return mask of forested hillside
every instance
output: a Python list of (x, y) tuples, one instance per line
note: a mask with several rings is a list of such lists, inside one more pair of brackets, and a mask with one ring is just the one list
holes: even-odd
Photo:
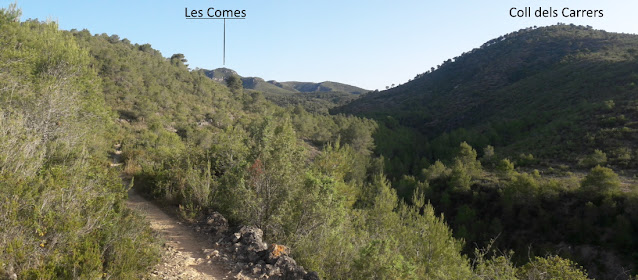
[(439, 67), (418, 75), (411, 81), (386, 91), (369, 94), (334, 111), (371, 117), (383, 122), (391, 129), (398, 125), (412, 128), (429, 139), (426, 144), (428, 152), (419, 155), (429, 160), (452, 157), (460, 141), (466, 141), (472, 146), (482, 148), (489, 144), (509, 154), (531, 153), (545, 162), (563, 161), (575, 164), (584, 155), (603, 145), (614, 163), (621, 164), (623, 155), (635, 157), (631, 140), (635, 138), (632, 119), (636, 113), (634, 97), (638, 92), (638, 36), (605, 32), (587, 27), (563, 25), (525, 29), (493, 39), (482, 46), (458, 57), (444, 61)]
[[(423, 137), (407, 128), (360, 117), (309, 112), (301, 106), (281, 107), (265, 99), (262, 92), (244, 89), (239, 79), (227, 78), (224, 85), (207, 77), (203, 71), (188, 70), (186, 57), (178, 53), (166, 58), (148, 44), (134, 44), (115, 35), (93, 35), (87, 30), (58, 31), (56, 24), (36, 21), (19, 22), (19, 10), (12, 8), (0, 10), (0, 238), (0, 278), (29, 279), (141, 279), (149, 272), (148, 268), (158, 262), (159, 241), (140, 218), (122, 206), (127, 191), (119, 176), (131, 177), (135, 189), (162, 204), (178, 209), (183, 219), (190, 222), (211, 211), (220, 211), (234, 225), (251, 225), (263, 230), (265, 241), (289, 246), (295, 259), (307, 269), (315, 271), (324, 279), (587, 279), (587, 273), (569, 258), (582, 256), (567, 250), (554, 250), (561, 239), (570, 244), (589, 244), (625, 268), (631, 268), (636, 220), (636, 194), (607, 167), (595, 167), (581, 182), (575, 177), (550, 179), (535, 171), (521, 170), (489, 148), (480, 156), (468, 144), (457, 144), (449, 162), (424, 161), (425, 171), (390, 182), (386, 177), (384, 162), (393, 162), (374, 153), (389, 147), (387, 141), (373, 139), (373, 134), (391, 136), (404, 130), (406, 137), (394, 139), (416, 147), (411, 140)], [(108, 150), (116, 143), (121, 143), (123, 168), (108, 168)], [(547, 242), (528, 251), (520, 247), (538, 244), (531, 236), (547, 230)], [(547, 211), (560, 207), (563, 211), (556, 221)], [(561, 227), (572, 214), (590, 219), (577, 219)], [(601, 275), (619, 266), (603, 266), (604, 271), (591, 270)], [(493, 246), (483, 242), (500, 234)], [(582, 164), (598, 164), (598, 155)], [(578, 239), (569, 235), (587, 231)], [(511, 254), (508, 248), (516, 248), (518, 255)]]
[[(103, 79), (105, 99), (119, 114), (118, 121), (123, 128), (122, 141), (123, 157), (126, 162), (125, 173), (134, 178), (136, 188), (181, 209), (185, 219), (193, 219), (211, 209), (222, 212), (235, 224), (255, 225), (262, 229), (268, 241), (292, 246), (295, 258), (308, 268), (329, 279), (347, 279), (366, 274), (398, 278), (455, 273), (469, 277), (473, 275), (468, 260), (460, 254), (461, 242), (451, 237), (451, 233), (443, 221), (435, 216), (429, 205), (401, 206), (402, 212), (393, 211), (399, 204), (396, 196), (383, 176), (382, 167), (371, 157), (372, 141), (371, 134), (376, 126), (375, 122), (355, 117), (331, 116), (307, 113), (300, 108), (282, 108), (268, 102), (257, 92), (246, 93), (240, 86), (230, 83), (227, 88), (205, 77), (202, 73), (188, 70), (182, 61), (164, 59), (160, 54), (144, 45), (133, 45), (114, 36), (91, 36), (86, 30), (72, 33), (94, 58), (93, 64)], [(419, 233), (409, 229), (418, 225), (435, 229), (431, 232)], [(429, 258), (438, 260), (430, 263), (416, 252), (431, 252)], [(386, 258), (388, 263), (376, 264), (378, 258)], [(426, 209), (426, 216), (417, 215), (421, 209)], [(403, 226), (397, 226), (403, 220), (411, 222)], [(402, 246), (397, 246), (400, 237)]]
[[(533, 254), (557, 252), (582, 264), (597, 278), (615, 279), (628, 277), (627, 269), (636, 269), (638, 261), (635, 248), (638, 243), (638, 229), (636, 171), (638, 152), (636, 145), (638, 116), (636, 97), (638, 93), (638, 36), (606, 32), (582, 26), (557, 25), (548, 27), (524, 29), (489, 41), (482, 46), (418, 75), (409, 82), (386, 91), (369, 94), (333, 111), (369, 117), (377, 120), (380, 126), (375, 135), (376, 153), (384, 156), (386, 171), (401, 197), (408, 199), (414, 189), (425, 188), (426, 197), (450, 222), (456, 237), (463, 238), (470, 244), (482, 244), (498, 236), (495, 245), (503, 250), (515, 249), (515, 262), (524, 262)], [(459, 161), (459, 146), (464, 159)]]
[(92, 59), (68, 32), (59, 31), (56, 24), (31, 21), (19, 23), (20, 11), (13, 7), (0, 11), (0, 279), (137, 279), (147, 274), (149, 266), (158, 260), (159, 244), (143, 220), (122, 205), (126, 195), (117, 171), (108, 168), (107, 154), (118, 130), (113, 121), (115, 116), (106, 104), (102, 92), (101, 79), (91, 67)]

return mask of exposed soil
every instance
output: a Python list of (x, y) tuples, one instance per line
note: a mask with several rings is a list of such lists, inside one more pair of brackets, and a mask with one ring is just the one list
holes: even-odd
[[(230, 263), (227, 257), (221, 256), (214, 243), (210, 241), (206, 235), (198, 233), (191, 228), (179, 221), (177, 217), (170, 215), (157, 205), (141, 196), (131, 189), (128, 193), (129, 198), (126, 204), (130, 208), (135, 210), (144, 215), (149, 222), (152, 229), (161, 234), (165, 241), (162, 262), (153, 268), (150, 274), (150, 279), (184, 280), (215, 279), (237, 279), (230, 268)], [(121, 166), (121, 145), (117, 144), (113, 153), (111, 167)]]
[[(152, 229), (160, 234), (165, 241), (163, 248), (162, 261), (151, 270), (147, 279), (168, 279), (172, 280), (183, 279), (235, 279), (240, 280), (269, 279), (296, 280), (300, 279), (311, 280), (320, 280), (316, 272), (308, 272), (293, 259), (289, 256), (290, 252), (288, 248), (281, 245), (273, 244), (269, 247), (267, 243), (263, 241), (263, 232), (255, 227), (241, 227), (237, 232), (229, 231), (228, 221), (220, 214), (216, 212), (209, 213), (208, 217), (198, 222), (182, 222), (173, 208), (169, 207), (164, 207), (145, 198), (130, 188), (128, 194), (127, 206), (145, 216)], [(118, 143), (113, 154), (111, 167), (121, 166), (121, 147)], [(123, 178), (125, 187), (130, 183)]]
[(169, 215), (156, 205), (131, 190), (128, 197), (127, 206), (138, 211), (144, 215), (150, 223), (152, 229), (160, 233), (166, 241), (164, 248), (163, 262), (156, 266), (151, 273), (151, 279), (235, 279), (231, 270), (223, 260), (216, 258), (219, 254), (212, 243), (204, 235), (196, 233), (193, 229), (183, 224), (176, 218)]

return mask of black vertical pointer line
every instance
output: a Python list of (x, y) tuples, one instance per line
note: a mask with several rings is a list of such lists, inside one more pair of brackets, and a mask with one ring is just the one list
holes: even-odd
[(232, 17), (228, 18), (224, 17), (225, 18), (206, 17), (187, 17), (184, 19), (223, 19), (224, 21), (224, 26), (223, 53), (223, 65), (225, 65), (225, 44), (226, 26), (226, 19), (247, 19), (244, 17), (241, 18), (237, 17)]
[(224, 17), (224, 29), (223, 50), (223, 65), (225, 65), (225, 45), (226, 29), (226, 20)]

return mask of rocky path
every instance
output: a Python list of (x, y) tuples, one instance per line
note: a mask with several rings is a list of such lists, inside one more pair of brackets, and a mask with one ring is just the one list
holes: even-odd
[(151, 274), (152, 279), (236, 279), (232, 276), (232, 272), (223, 263), (216, 261), (215, 255), (218, 255), (218, 251), (209, 247), (213, 247), (210, 241), (205, 237), (195, 232), (189, 227), (184, 225), (175, 218), (167, 214), (160, 208), (131, 190), (129, 193), (128, 207), (136, 210), (145, 215), (150, 224), (152, 229), (160, 233), (166, 241), (164, 248), (165, 250), (162, 263), (155, 267)]
[[(161, 234), (165, 241), (162, 262), (153, 268), (148, 279), (184, 280), (215, 279), (229, 279), (246, 280), (261, 279), (284, 280), (319, 280), (317, 273), (307, 271), (289, 256), (290, 250), (285, 246), (274, 244), (268, 245), (263, 239), (263, 232), (256, 227), (244, 226), (236, 232), (230, 231), (227, 220), (220, 214), (216, 212), (209, 213), (208, 217), (201, 221), (192, 223), (190, 227), (183, 223), (169, 210), (163, 208), (139, 195), (133, 190), (129, 188), (127, 204), (129, 208), (137, 211), (146, 217), (152, 229)], [(111, 167), (121, 166), (121, 147), (118, 143), (112, 156), (113, 161)]]
[[(130, 208), (135, 210), (144, 215), (149, 222), (152, 229), (160, 233), (165, 241), (162, 262), (153, 269), (150, 274), (150, 279), (185, 280), (214, 279), (236, 279), (232, 274), (232, 272), (219, 256), (219, 251), (212, 249), (213, 245), (206, 236), (198, 233), (178, 220), (150, 201), (137, 194), (134, 190), (130, 189), (128, 193), (129, 198), (126, 204)], [(111, 167), (121, 166), (121, 145), (117, 144), (113, 153)]]

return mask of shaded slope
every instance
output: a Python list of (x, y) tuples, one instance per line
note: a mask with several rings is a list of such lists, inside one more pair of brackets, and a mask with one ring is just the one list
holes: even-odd
[[(636, 99), (638, 92), (638, 36), (605, 32), (585, 27), (559, 25), (542, 28), (521, 30), (493, 40), (474, 50), (416, 77), (413, 81), (387, 91), (368, 94), (344, 106), (334, 109), (332, 113), (348, 113), (375, 118), (382, 123), (375, 137), (376, 151), (385, 157), (385, 171), (389, 173), (399, 194), (407, 200), (414, 189), (425, 188), (429, 200), (450, 222), (456, 236), (471, 244), (484, 244), (497, 237), (495, 245), (503, 250), (513, 249), (515, 262), (526, 262), (534, 254), (558, 253), (577, 261), (596, 279), (626, 279), (635, 272), (636, 256), (630, 248), (635, 243), (636, 217), (633, 207), (638, 189), (628, 177), (635, 176), (638, 160), (638, 109)], [(584, 177), (596, 165), (609, 167), (609, 173), (618, 172), (623, 183), (613, 195), (605, 196), (585, 188)], [(454, 158), (459, 152), (459, 143), (464, 141), (475, 147), (472, 158), (480, 159), (480, 172), (468, 176), (466, 164)], [(591, 164), (592, 155), (602, 155)], [(465, 189), (458, 188), (464, 178)], [(483, 149), (491, 144), (497, 149)], [(465, 249), (469, 255), (474, 248)]]
[[(602, 126), (596, 116), (608, 113), (621, 113), (632, 106), (631, 100), (638, 91), (635, 85), (638, 80), (638, 65), (637, 60), (638, 36), (604, 32), (585, 27), (560, 25), (549, 27), (523, 30), (489, 41), (480, 48), (445, 62), (438, 69), (418, 75), (413, 81), (386, 91), (369, 94), (333, 111), (349, 113), (385, 120), (389, 115), (401, 125), (413, 128), (432, 139), (444, 133), (459, 134), (459, 129), (468, 130), (472, 135), (460, 136), (454, 145), (463, 140), (470, 141), (473, 146), (483, 147), (488, 144), (504, 147), (513, 145), (538, 153), (550, 147), (585, 152), (592, 147), (577, 141), (588, 133), (596, 134)], [(601, 109), (608, 100), (616, 101), (618, 111), (606, 112)], [(629, 113), (632, 117), (637, 113), (633, 110)], [(633, 129), (629, 138), (635, 137)], [(576, 123), (585, 125), (574, 127)]]

